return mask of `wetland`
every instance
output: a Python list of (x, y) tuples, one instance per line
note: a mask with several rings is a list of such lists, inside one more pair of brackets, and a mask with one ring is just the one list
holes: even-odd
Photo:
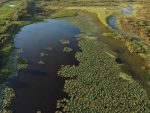
[[(109, 112), (136, 112), (148, 113), (150, 110), (150, 75), (149, 42), (144, 38), (148, 38), (149, 14), (145, 15), (139, 11), (141, 8), (145, 8), (144, 12), (149, 11), (148, 5), (145, 5), (140, 2), (107, 2), (76, 2), (56, 2), (55, 0), (51, 1), (33, 1), (23, 0), (22, 2), (9, 0), (5, 2), (0, 6), (0, 25), (2, 28), (0, 31), (1, 46), (0, 53), (0, 67), (0, 113), (81, 113), (94, 112), (92, 113)], [(133, 23), (137, 23), (144, 31), (139, 31), (146, 33), (142, 35), (134, 32), (134, 30), (129, 32), (125, 29), (129, 27), (131, 29)], [(14, 12), (16, 16), (9, 17)], [(1, 12), (6, 10), (7, 14), (1, 13)], [(139, 19), (137, 15), (138, 15), (144, 17)], [(16, 11), (15, 8), (21, 9)]]

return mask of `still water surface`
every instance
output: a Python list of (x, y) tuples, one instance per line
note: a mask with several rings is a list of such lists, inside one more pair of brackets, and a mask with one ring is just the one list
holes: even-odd
[[(64, 82), (65, 80), (57, 75), (58, 70), (60, 69), (61, 65), (76, 65), (79, 63), (78, 62), (74, 57), (75, 52), (79, 50), (75, 36), (76, 35), (80, 32), (80, 30), (66, 21), (54, 20), (45, 20), (45, 21), (38, 23), (31, 24), (24, 27), (21, 30), (16, 36), (14, 40), (14, 44), (16, 48), (22, 48), (23, 52), (19, 54), (19, 55), (28, 60), (29, 64), (28, 68), (19, 71), (18, 76), (10, 80), (9, 81), (9, 85), (14, 89), (16, 93), (16, 97), (13, 101), (10, 107), (14, 112), (15, 113), (37, 113), (35, 112), (40, 111), (43, 113), (53, 113), (56, 109), (56, 101), (68, 95), (63, 92)], [(62, 39), (66, 39), (70, 41), (70, 45), (69, 46), (74, 50), (70, 53), (66, 53), (62, 52), (64, 45), (63, 45), (58, 41)], [(42, 52), (48, 54), (47, 56), (41, 57), (40, 54)], [(45, 64), (41, 65), (37, 63), (41, 60), (45, 62)], [(46, 49), (49, 45), (50, 46), (54, 49), (50, 51)]]

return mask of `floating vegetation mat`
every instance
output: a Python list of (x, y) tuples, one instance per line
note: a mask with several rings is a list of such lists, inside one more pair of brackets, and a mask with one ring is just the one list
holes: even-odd
[(79, 66), (63, 66), (59, 72), (58, 74), (63, 77), (71, 78), (73, 78), (65, 81), (64, 91), (68, 94), (70, 98), (68, 99), (65, 98), (61, 100), (58, 100), (57, 105), (58, 110), (57, 111), (58, 113), (62, 111), (66, 113), (103, 113), (101, 112), (110, 113), (130, 113), (132, 112), (137, 113), (139, 112), (146, 113), (150, 112), (150, 103), (147, 96), (145, 91), (137, 82), (133, 80), (132, 82), (128, 79), (123, 79), (122, 75), (120, 78), (120, 68), (118, 67), (114, 57), (111, 57), (107, 54), (106, 53), (104, 48), (101, 43), (96, 40), (89, 38), (88, 39), (86, 35), (79, 35), (78, 38), (79, 43), (79, 47), (80, 47), (82, 52), (77, 52), (75, 58), (80, 62)]
[(64, 45), (69, 45), (70, 44), (69, 40), (63, 39), (59, 41), (61, 42), (60, 43)]
[(72, 52), (73, 51), (72, 48), (68, 47), (64, 47), (63, 52)]
[(38, 61), (38, 64), (43, 64), (41, 65), (45, 64), (45, 62), (41, 60), (42, 61)]

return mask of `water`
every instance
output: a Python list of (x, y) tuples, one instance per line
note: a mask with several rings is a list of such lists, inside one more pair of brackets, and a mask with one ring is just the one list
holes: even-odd
[[(70, 24), (65, 21), (51, 20), (47, 20), (45, 21), (25, 26), (21, 30), (16, 36), (14, 40), (14, 43), (15, 47), (24, 49), (23, 50), (23, 52), (19, 54), (21, 56), (26, 59), (27, 59), (29, 63), (29, 67), (25, 69), (19, 71), (18, 76), (10, 80), (9, 81), (9, 85), (15, 90), (16, 94), (16, 99), (15, 97), (10, 107), (10, 109), (14, 111), (14, 113), (37, 113), (35, 112), (40, 111), (43, 113), (53, 113), (56, 109), (56, 102), (57, 100), (67, 96), (68, 95), (63, 92), (64, 83), (65, 79), (62, 78), (57, 75), (58, 70), (60, 69), (61, 65), (76, 65), (79, 63), (78, 62), (74, 57), (75, 52), (79, 49), (77, 45), (77, 42), (74, 36), (80, 32), (79, 29)], [(62, 52), (64, 45), (63, 45), (58, 41), (62, 39), (66, 39), (70, 41), (70, 46), (73, 50), (74, 51), (70, 53), (66, 53)], [(41, 51), (49, 55), (48, 56), (40, 57), (40, 56)], [(52, 51), (48, 51), (46, 48), (50, 45), (53, 49)], [(45, 62), (44, 66), (37, 63), (41, 60)]]
[(111, 28), (118, 32), (120, 31), (117, 25), (117, 20), (115, 16), (110, 17), (108, 20), (107, 19), (109, 26), (110, 24)]
[(122, 8), (121, 11), (121, 12), (126, 15), (130, 15), (134, 12), (133, 11), (132, 7), (124, 7), (126, 8)]

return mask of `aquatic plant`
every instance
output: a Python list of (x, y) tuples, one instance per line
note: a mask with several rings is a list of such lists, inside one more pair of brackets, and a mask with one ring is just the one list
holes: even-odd
[(19, 70), (27, 67), (28, 65), (28, 61), (26, 59), (19, 56), (16, 56), (18, 64), (17, 62), (17, 69)]
[(52, 46), (48, 46), (46, 49), (50, 51), (54, 48), (50, 47)]
[(82, 35), (79, 35), (78, 37), (79, 45), (80, 49), (81, 47), (81, 52), (77, 52), (75, 56), (76, 58), (80, 63), (78, 66), (62, 66), (61, 70), (58, 72), (59, 76), (73, 78), (65, 81), (64, 91), (68, 94), (70, 98), (68, 99), (63, 99), (58, 101), (57, 104), (57, 109), (58, 107), (57, 113), (62, 112), (71, 113), (69, 112), (80, 113), (84, 112), (91, 113), (112, 112), (116, 113), (120, 113), (127, 112), (125, 113), (134, 112), (141, 112), (145, 113), (149, 112), (150, 104), (145, 90), (135, 81), (133, 79), (131, 83), (131, 78), (123, 75), (120, 75), (120, 69), (117, 65), (114, 57), (111, 57), (107, 54), (106, 53), (104, 48), (101, 43), (96, 40), (90, 40)]
[(73, 51), (72, 48), (68, 47), (64, 47), (63, 52), (69, 52)]
[(22, 53), (23, 51), (23, 49), (21, 48), (16, 48), (16, 52), (18, 53)]
[(69, 45), (70, 42), (68, 41), (70, 40), (62, 39), (61, 38), (60, 43), (64, 45)]
[(3, 95), (2, 102), (0, 102), (0, 104), (3, 104), (1, 105), (0, 105), (1, 109), (0, 107), (0, 113), (12, 113), (12, 111), (6, 109), (10, 104), (12, 100), (15, 95), (15, 93), (13, 89), (8, 87), (9, 86), (4, 86), (4, 89), (2, 90), (0, 90), (1, 92), (0, 93), (2, 97)]
[(8, 55), (11, 51), (13, 48), (14, 47), (10, 44), (6, 45), (4, 48), (3, 47), (1, 51), (3, 52), (4, 56)]
[(40, 53), (40, 56), (43, 57), (49, 55), (45, 53)]
[(45, 64), (45, 62), (41, 60), (42, 61), (38, 61), (38, 64)]

